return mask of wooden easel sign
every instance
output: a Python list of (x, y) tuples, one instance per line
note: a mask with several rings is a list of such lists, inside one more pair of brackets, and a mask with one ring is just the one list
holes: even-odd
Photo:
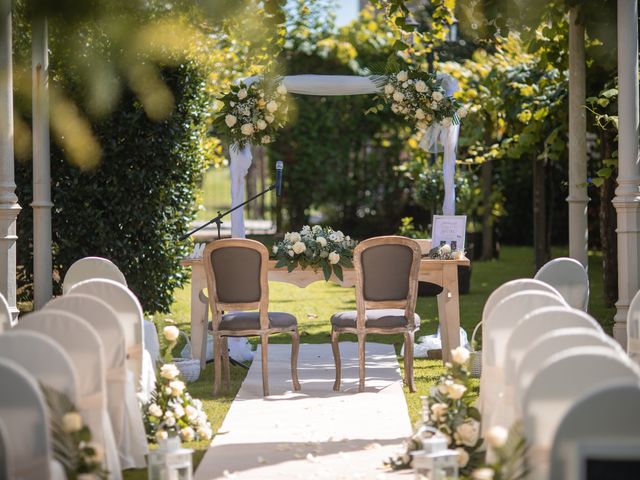
[(465, 246), (466, 222), (466, 215), (447, 216), (439, 215), (434, 215), (432, 226), (432, 248), (439, 247), (445, 244), (450, 244), (452, 251), (460, 250), (464, 250)]

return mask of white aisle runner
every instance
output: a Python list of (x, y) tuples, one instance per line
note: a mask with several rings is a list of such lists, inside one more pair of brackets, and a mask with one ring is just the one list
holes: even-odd
[(409, 471), (390, 474), (382, 468), (382, 462), (399, 450), (403, 440), (412, 433), (398, 365), (393, 346), (370, 343), (366, 344), (366, 392), (358, 393), (357, 343), (344, 342), (340, 344), (342, 360), (342, 388), (339, 393), (332, 390), (335, 372), (330, 344), (301, 344), (298, 369), (302, 391), (292, 392), (290, 372), (290, 345), (269, 345), (269, 368), (270, 396), (263, 399), (262, 390), (260, 352), (258, 352), (245, 380), (210, 448), (205, 455), (195, 475), (196, 480), (227, 478), (259, 480), (268, 479), (370, 479), (411, 478)]

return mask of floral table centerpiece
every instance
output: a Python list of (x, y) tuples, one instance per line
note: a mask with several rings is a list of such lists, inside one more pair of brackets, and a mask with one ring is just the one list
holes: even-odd
[(273, 248), (273, 258), (277, 259), (276, 268), (287, 267), (289, 272), (297, 268), (305, 269), (309, 267), (316, 271), (322, 269), (325, 280), (329, 280), (332, 274), (342, 281), (343, 277), (343, 268), (353, 268), (353, 250), (357, 242), (339, 231), (335, 231), (329, 227), (315, 226), (311, 227), (307, 225), (299, 232), (290, 232), (286, 233), (283, 241), (277, 243)]

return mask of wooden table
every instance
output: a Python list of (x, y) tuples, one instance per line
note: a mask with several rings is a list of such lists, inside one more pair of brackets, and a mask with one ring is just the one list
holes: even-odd
[[(451, 361), (451, 350), (459, 346), (459, 334), (460, 324), (458, 282), (458, 266), (470, 266), (470, 261), (464, 257), (458, 260), (437, 260), (422, 258), (420, 266), (419, 281), (432, 283), (443, 287), (443, 291), (437, 296), (438, 314), (441, 330), (443, 362)], [(201, 351), (202, 340), (207, 330), (208, 314), (208, 306), (206, 297), (203, 292), (206, 287), (206, 275), (202, 258), (181, 260), (181, 265), (192, 267), (191, 298), (191, 335), (192, 351), (194, 358), (200, 358), (202, 365), (204, 362)], [(275, 281), (293, 284), (303, 288), (317, 281), (324, 281), (322, 271), (315, 272), (311, 270), (295, 270), (289, 273), (286, 268), (275, 268), (276, 260), (270, 260), (269, 265), (268, 281)], [(355, 270), (344, 268), (342, 273), (345, 280), (341, 281), (333, 275), (329, 280), (344, 287), (351, 287), (355, 285)]]

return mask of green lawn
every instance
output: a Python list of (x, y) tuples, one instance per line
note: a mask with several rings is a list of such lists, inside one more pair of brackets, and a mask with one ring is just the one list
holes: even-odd
[[(270, 309), (290, 312), (296, 315), (299, 321), (302, 343), (328, 343), (330, 339), (329, 317), (337, 310), (356, 308), (353, 289), (345, 289), (330, 283), (319, 282), (302, 289), (288, 284), (270, 283)], [(533, 250), (528, 247), (503, 247), (499, 260), (473, 263), (470, 294), (460, 296), (461, 325), (469, 335), (481, 317), (482, 308), (489, 294), (499, 285), (514, 278), (531, 277), (533, 273)], [(217, 398), (212, 398), (212, 366), (210, 363), (197, 382), (188, 385), (192, 396), (202, 399), (215, 432), (219, 429), (226, 413), (245, 375), (245, 371), (238, 367), (232, 367), (232, 392)], [(441, 362), (436, 360), (416, 359), (414, 368), (417, 392), (413, 394), (404, 389), (412, 422), (420, 418), (420, 396), (428, 393), (429, 387), (435, 383), (441, 371)], [(605, 308), (602, 295), (601, 256), (597, 253), (589, 253), (589, 270), (591, 285), (590, 312), (603, 326), (610, 334), (613, 323), (614, 308)], [(176, 293), (176, 299), (170, 316), (155, 316), (160, 330), (166, 317), (179, 324), (182, 331), (189, 332), (190, 300), (189, 285)], [(437, 309), (435, 297), (418, 299), (417, 311), (423, 321), (418, 336), (434, 333), (437, 327)], [(395, 344), (398, 352), (403, 339), (398, 336), (371, 336), (370, 340)], [(194, 465), (199, 462), (207, 447), (206, 442), (194, 442), (187, 445), (196, 450)], [(125, 479), (146, 479), (146, 471), (126, 471)], [(554, 257), (566, 255), (566, 249), (553, 249)], [(289, 337), (272, 337), (274, 343), (286, 342)]]

